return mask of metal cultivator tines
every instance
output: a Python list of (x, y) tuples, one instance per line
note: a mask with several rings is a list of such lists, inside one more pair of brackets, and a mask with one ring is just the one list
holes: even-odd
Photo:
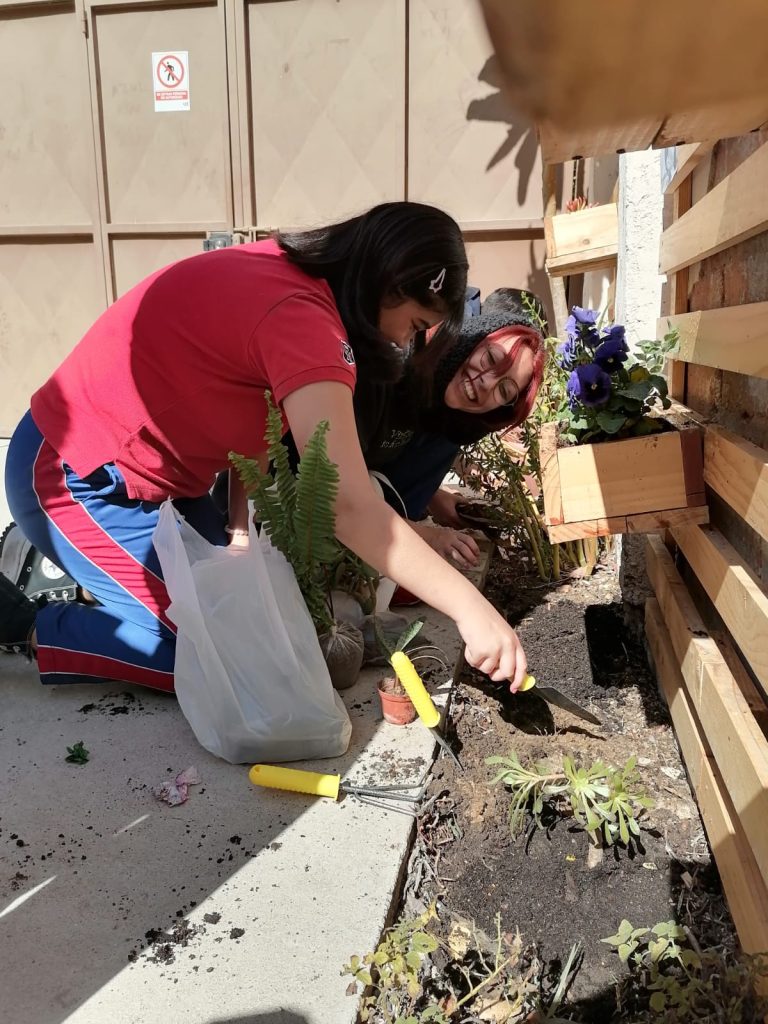
[(380, 808), (415, 817), (419, 814), (419, 804), (423, 797), (428, 781), (428, 776), (415, 783), (379, 785), (366, 785), (343, 781), (337, 774), (326, 774), (268, 765), (254, 765), (249, 772), (250, 781), (257, 786), (279, 789), (338, 800), (345, 795), (353, 796), (361, 802), (371, 804)]

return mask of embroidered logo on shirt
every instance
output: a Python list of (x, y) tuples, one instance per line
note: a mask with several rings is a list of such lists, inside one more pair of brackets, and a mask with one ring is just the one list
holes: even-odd
[(350, 345), (347, 341), (341, 340), (341, 350), (343, 359), (350, 365), (355, 365), (355, 359), (353, 351)]

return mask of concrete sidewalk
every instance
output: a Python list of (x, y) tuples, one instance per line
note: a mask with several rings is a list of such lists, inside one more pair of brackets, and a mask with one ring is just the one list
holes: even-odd
[[(348, 982), (339, 972), (351, 955), (375, 948), (384, 927), (410, 840), (413, 819), (345, 798), (341, 803), (252, 787), (244, 767), (231, 766), (207, 754), (196, 742), (174, 699), (129, 686), (40, 687), (34, 667), (7, 655), (0, 660), (0, 776), (3, 780), (0, 830), (1, 1005), (8, 1024), (317, 1024), (353, 1024), (358, 1000), (344, 995)], [(350, 751), (342, 758), (305, 765), (371, 783), (416, 782), (429, 767), (435, 750), (431, 734), (418, 722), (403, 729), (383, 724), (375, 684), (383, 670), (373, 669), (344, 695), (354, 725)], [(203, 778), (185, 804), (172, 808), (154, 799), (151, 789), (192, 764)], [(424, 607), (414, 610), (428, 615), (425, 632), (455, 663), (460, 649), (454, 626)], [(80, 739), (91, 754), (85, 766), (65, 763), (66, 748)]]

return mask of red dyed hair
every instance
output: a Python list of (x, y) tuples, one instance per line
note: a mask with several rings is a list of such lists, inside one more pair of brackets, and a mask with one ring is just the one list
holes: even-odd
[(535, 329), (522, 325), (502, 327), (479, 342), (477, 347), (493, 342), (500, 342), (512, 337), (517, 338), (507, 356), (505, 370), (514, 364), (522, 348), (526, 348), (532, 353), (533, 359), (532, 374), (528, 385), (521, 393), (513, 406), (503, 406), (477, 418), (491, 426), (492, 430), (510, 430), (520, 425), (532, 412), (543, 377), (546, 360), (546, 353), (542, 337)]

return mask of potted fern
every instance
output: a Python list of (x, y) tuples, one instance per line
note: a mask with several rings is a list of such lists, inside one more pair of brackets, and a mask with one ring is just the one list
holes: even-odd
[(231, 452), (230, 459), (238, 473), (248, 496), (254, 503), (255, 515), (273, 544), (291, 564), (314, 625), (335, 689), (346, 689), (356, 682), (362, 665), (364, 649), (363, 635), (354, 625), (335, 620), (331, 592), (340, 583), (352, 592), (375, 594), (376, 573), (336, 540), (334, 510), (339, 480), (337, 466), (328, 459), (326, 439), (328, 421), (319, 423), (306, 445), (296, 473), (292, 472), (287, 448), (282, 442), (283, 425), (281, 416), (267, 392), (267, 454), (273, 467), (274, 477), (264, 473), (256, 461)]

